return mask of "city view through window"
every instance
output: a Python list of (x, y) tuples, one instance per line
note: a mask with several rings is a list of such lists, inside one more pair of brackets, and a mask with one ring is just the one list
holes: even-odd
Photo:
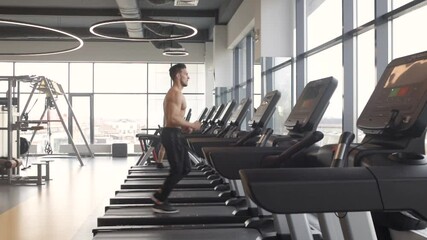
[[(49, 120), (48, 123), (41, 124), (42, 130), (37, 131), (32, 142), (31, 153), (44, 154), (50, 150), (53, 154), (73, 153), (73, 149), (69, 143), (67, 134), (60, 120), (57, 109), (61, 115), (67, 127), (73, 135), (73, 139), (81, 154), (87, 152), (82, 136), (75, 121), (69, 126), (71, 115), (68, 108), (67, 99), (72, 105), (72, 109), (85, 138), (91, 145), (91, 150), (96, 153), (110, 153), (112, 143), (128, 143), (128, 153), (141, 152), (138, 140), (135, 135), (139, 133), (152, 133), (163, 124), (163, 111), (162, 104), (164, 96), (171, 86), (171, 82), (168, 71), (172, 64), (120, 63), (0, 63), (2, 67), (0, 71), (1, 76), (13, 76), (13, 69), (15, 69), (15, 76), (24, 75), (33, 75), (44, 76), (61, 85), (66, 94), (67, 100), (61, 95), (54, 97), (58, 108), (45, 105), (46, 99), (46, 94), (36, 90), (29, 101), (33, 84), (25, 82), (19, 83), (20, 90), (19, 99), (20, 114), (28, 101), (28, 105), (25, 113), (28, 114), (28, 120)], [(205, 64), (187, 64), (190, 77), (189, 86), (183, 91), (187, 101), (187, 108), (192, 110), (192, 116), (191, 120), (195, 120), (205, 106)], [(21, 131), (20, 136), (30, 140), (34, 131)], [(6, 83), (1, 83), (1, 96), (6, 94), (7, 87)], [(91, 132), (91, 120), (93, 127)]]

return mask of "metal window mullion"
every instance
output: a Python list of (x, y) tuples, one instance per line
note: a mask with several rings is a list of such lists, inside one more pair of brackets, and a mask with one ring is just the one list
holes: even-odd
[[(70, 101), (71, 106), (73, 104), (72, 102), (71, 85), (70, 81), (71, 75), (71, 63), (68, 63), (67, 83), (68, 88), (68, 92), (64, 94), (68, 94), (68, 98)], [(74, 137), (73, 126), (73, 122), (71, 112), (72, 111), (70, 107), (69, 106), (67, 110), (68, 116), (68, 128), (71, 136)], [(69, 137), (68, 139), (68, 142), (70, 145), (72, 140)]]
[[(343, 70), (344, 68), (343, 77), (343, 106), (342, 127), (342, 131), (356, 132), (357, 130), (356, 126), (357, 108), (356, 104), (357, 102), (356, 95), (357, 97), (357, 62), (356, 58), (357, 54), (357, 44), (356, 37), (351, 37), (343, 40), (342, 48), (343, 54)], [(343, 36), (347, 32), (353, 30), (356, 24), (356, 18), (357, 0), (343, 0), (342, 7), (343, 17)]]
[(304, 88), (306, 80), (307, 72), (307, 60), (304, 54), (307, 49), (307, 1), (305, 0), (296, 0), (296, 9), (295, 7), (296, 15), (296, 58), (295, 91), (295, 96), (299, 96), (302, 92)]
[[(265, 94), (273, 90), (273, 71), (268, 71), (273, 68), (273, 58), (271, 57), (266, 57), (265, 60), (265, 70), (266, 68), (265, 74), (265, 88), (262, 88), (261, 97), (265, 96)], [(275, 119), (276, 118), (272, 118), (267, 124), (266, 127), (274, 129)], [(264, 85), (264, 84), (262, 85), (263, 87)]]
[[(252, 37), (250, 35), (246, 37), (246, 74), (247, 78), (246, 93), (246, 97), (249, 98), (254, 99), (254, 94), (253, 90), (254, 82), (254, 46)], [(253, 106), (249, 109), (249, 113), (248, 118), (252, 119), (252, 117), (254, 113), (253, 108), (254, 110), (254, 101), (252, 101), (251, 105)], [(248, 124), (248, 121), (246, 121), (246, 124)], [(247, 130), (248, 128), (250, 126), (247, 126)]]
[(95, 122), (94, 105), (95, 96), (94, 91), (94, 79), (95, 75), (94, 74), (95, 70), (94, 67), (94, 63), (92, 63), (92, 82), (91, 97), (90, 116), (90, 132), (91, 136), (90, 138), (91, 144), (94, 144), (95, 142)]
[[(392, 58), (391, 47), (392, 46), (391, 42), (392, 38), (391, 33), (391, 21), (387, 21), (386, 23), (380, 24), (376, 24), (375, 29), (375, 50), (377, 77), (377, 81), (380, 79), (381, 75)], [(391, 0), (375, 0), (375, 19), (389, 12), (391, 8)]]
[[(150, 93), (149, 84), (149, 74), (150, 64), (147, 63), (147, 83), (146, 100), (146, 125), (147, 129), (149, 125), (148, 121), (150, 120), (148, 120), (149, 116), (148, 112), (149, 102), (149, 91)], [(162, 127), (164, 124), (165, 123), (162, 123)], [(148, 135), (148, 130), (146, 132)]]
[(95, 83), (94, 85), (95, 79), (94, 81), (95, 77), (95, 73), (94, 75), (95, 71), (95, 63), (92, 63), (92, 88), (91, 93), (94, 94)]
[(95, 143), (95, 128), (94, 107), (94, 94), (92, 93), (89, 95), (90, 99), (90, 143), (93, 144)]
[(232, 87), (233, 91), (233, 99), (237, 101), (239, 100), (239, 87), (238, 89), (239, 81), (239, 63), (240, 65), (239, 56), (240, 48), (235, 48), (233, 52), (233, 73), (233, 83)]
[[(271, 57), (266, 57), (265, 60), (265, 66), (266, 72), (265, 77), (265, 88), (262, 88), (262, 96), (263, 96), (268, 92), (272, 91), (273, 89), (273, 72), (269, 71), (266, 70), (273, 68), (273, 58)], [(263, 85), (264, 87), (264, 84)]]

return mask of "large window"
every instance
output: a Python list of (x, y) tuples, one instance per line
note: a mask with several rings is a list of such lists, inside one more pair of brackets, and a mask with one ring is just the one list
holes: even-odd
[(413, 0), (392, 0), (392, 9), (395, 9), (400, 7), (412, 1)]
[[(62, 85), (61, 86), (66, 94), (68, 91), (68, 63), (15, 63), (15, 76), (24, 75), (34, 75), (43, 76), (56, 82)], [(21, 91), (30, 93), (32, 89), (29, 84), (22, 86)]]
[(336, 37), (341, 36), (342, 32), (342, 1), (330, 0), (325, 0), (323, 1), (307, 1), (310, 3), (307, 7), (307, 21), (308, 49), (310, 49), (326, 42)]
[(165, 95), (166, 94), (150, 94), (148, 97), (149, 104), (148, 107), (148, 112), (147, 114), (151, 116), (148, 119), (148, 128), (156, 128), (160, 125), (161, 126), (163, 126), (163, 120), (164, 116), (163, 109), (163, 102)]
[(168, 91), (172, 84), (171, 79), (169, 75), (169, 68), (172, 66), (169, 64), (150, 64), (148, 70), (149, 68), (148, 81), (148, 87), (150, 92), (153, 93), (165, 93)]
[[(0, 62), (0, 76), (13, 76), (13, 63), (4, 62)], [(6, 93), (8, 86), (8, 82), (6, 81), (0, 81), (0, 93)]]
[(70, 63), (70, 92), (77, 93), (92, 93), (93, 91), (93, 63)]
[(135, 141), (135, 134), (139, 133), (141, 129), (146, 127), (146, 121), (147, 115), (146, 106), (146, 96), (142, 94), (133, 95), (111, 94), (95, 94), (94, 99), (95, 121), (95, 143), (100, 141), (108, 143), (119, 142), (126, 142), (130, 143)]
[(368, 1), (358, 0), (357, 3), (357, 26), (360, 26), (374, 19), (375, 17), (375, 1)]
[[(371, 95), (376, 85), (377, 79), (376, 71), (375, 66), (375, 36), (374, 30), (371, 30), (358, 36), (357, 66), (357, 117), (359, 117)], [(362, 131), (358, 130), (357, 138), (354, 140), (359, 142), (363, 139), (364, 135)]]
[(307, 80), (311, 81), (331, 76), (338, 80), (338, 85), (330, 101), (330, 103), (319, 125), (319, 130), (323, 132), (325, 136), (323, 140), (323, 144), (330, 143), (337, 143), (342, 130), (342, 120), (343, 98), (343, 79), (342, 56), (342, 43), (309, 57), (307, 60), (308, 69)]
[(393, 58), (396, 58), (427, 50), (427, 33), (419, 28), (420, 23), (423, 23), (427, 21), (427, 5), (426, 5), (408, 14), (406, 14), (393, 20), (393, 49)]
[(205, 69), (204, 65), (200, 64), (186, 64), (190, 79), (189, 78), (188, 86), (184, 88), (183, 92), (186, 93), (204, 93), (205, 91), (205, 85), (206, 85), (204, 80), (205, 78)]
[(273, 90), (277, 90), (281, 93), (281, 97), (278, 103), (275, 111), (273, 117), (273, 129), (275, 134), (286, 134), (287, 130), (285, 129), (284, 124), (289, 115), (292, 108), (292, 66), (290, 65), (283, 68), (273, 73), (273, 82), (272, 86)]
[[(260, 77), (261, 73), (259, 68), (255, 70), (253, 50), (253, 43), (252, 45), (253, 38), (249, 35), (242, 39), (238, 45), (234, 50), (233, 62), (234, 74), (234, 78), (232, 87), (227, 91), (232, 92), (232, 99), (236, 101), (237, 105), (243, 98), (250, 98), (252, 101), (252, 106), (249, 110), (247, 115), (241, 126), (241, 130), (249, 130), (250, 128), (249, 123), (253, 113), (255, 107), (259, 107), (255, 103), (254, 97), (260, 95), (254, 95), (254, 85), (256, 80), (254, 78)], [(254, 74), (259, 76), (253, 76)]]
[[(15, 68), (15, 75), (35, 75), (44, 76), (62, 85), (65, 91), (67, 99), (75, 106), (74, 112), (88, 142), (91, 130), (94, 135), (94, 144), (108, 144), (119, 142), (129, 144), (128, 152), (132, 152), (134, 146), (139, 144), (134, 134), (152, 132), (163, 124), (163, 100), (167, 90), (171, 87), (171, 81), (169, 75), (170, 64), (124, 63), (12, 63), (2, 62), (0, 66), (0, 75), (7, 76), (12, 76)], [(52, 120), (49, 124), (43, 123), (44, 128), (36, 133), (32, 145), (32, 152), (43, 153), (50, 149), (55, 153), (66, 153), (63, 146), (69, 144), (68, 139), (55, 108), (45, 105), (46, 94), (41, 91), (35, 91), (30, 102), (28, 100), (32, 89), (31, 83), (21, 83), (20, 106), (21, 112), (28, 101), (26, 112), (29, 120)], [(205, 106), (205, 65), (192, 63), (187, 65), (190, 77), (189, 85), (183, 92), (187, 100), (187, 108), (192, 110), (192, 122), (199, 115)], [(63, 94), (54, 98), (64, 122), (68, 127), (68, 106)], [(73, 128), (74, 139), (76, 144), (84, 144), (74, 123)], [(32, 131), (21, 131), (21, 135), (29, 140), (33, 134)], [(1, 88), (0, 92), (5, 94), (7, 83), (0, 83)], [(90, 128), (91, 114), (94, 113), (94, 130)], [(94, 102), (92, 110), (90, 101), (93, 96)]]
[(145, 93), (147, 88), (147, 64), (125, 63), (120, 64), (114, 63), (95, 63), (94, 70), (94, 77), (95, 93)]

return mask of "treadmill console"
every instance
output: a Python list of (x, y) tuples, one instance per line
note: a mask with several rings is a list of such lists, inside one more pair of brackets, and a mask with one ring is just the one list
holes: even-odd
[(256, 110), (252, 119), (250, 122), (252, 128), (258, 127), (261, 128), (265, 125), (273, 113), (275, 109), (275, 107), (280, 98), (281, 94), (278, 90), (273, 90), (275, 91), (268, 92), (261, 101), (260, 105)]
[(213, 116), (215, 111), (216, 111), (216, 106), (212, 106), (209, 110), (206, 116), (206, 118), (204, 118), (203, 122), (209, 122)]
[(423, 134), (427, 123), (427, 108), (426, 104), (427, 98), (427, 52), (424, 52), (396, 59), (390, 62), (380, 79), (372, 95), (360, 116), (357, 123), (358, 127), (367, 134), (383, 134), (404, 135), (408, 137), (418, 137)]
[(201, 122), (203, 121), (208, 111), (208, 109), (206, 106), (198, 118), (198, 121)]
[(218, 119), (215, 121), (224, 123), (226, 120), (227, 119), (224, 119), (228, 117), (230, 112), (234, 109), (235, 103), (235, 102), (236, 101), (232, 100), (228, 102)]
[(218, 118), (219, 120), (219, 118), (222, 113), (224, 109), (224, 106), (226, 105), (222, 104), (216, 109), (216, 110), (211, 119), (209, 119), (209, 123), (210, 122), (214, 123)]
[(247, 98), (243, 98), (245, 99), (242, 99), (238, 107), (237, 108), (233, 113), (229, 119), (229, 123), (231, 124), (231, 123), (240, 125), (245, 115), (245, 114), (249, 107), (251, 103), (251, 99)]
[(331, 77), (321, 79), (309, 82), (304, 89), (297, 101), (295, 106), (292, 110), (284, 125), (289, 131), (300, 132), (300, 133), (314, 131), (319, 123), (321, 119), (329, 104), (329, 101), (333, 94), (337, 86), (337, 79)]

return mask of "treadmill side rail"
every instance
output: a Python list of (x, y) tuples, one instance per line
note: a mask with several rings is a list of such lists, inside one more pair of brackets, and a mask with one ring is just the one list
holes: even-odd
[(385, 167), (369, 167), (369, 169), (375, 176), (378, 180), (378, 185), (380, 189), (382, 200), (383, 198), (384, 209), (388, 211), (398, 210), (412, 210), (416, 215), (424, 220), (427, 220), (427, 193), (425, 190), (427, 186), (427, 166), (407, 166), (399, 165), (401, 166)]
[(240, 172), (244, 188), (246, 193), (254, 202), (268, 211), (275, 213), (287, 214), (292, 213), (308, 213), (331, 212), (350, 211), (383, 210), (382, 202), (376, 179), (367, 168), (362, 167), (358, 168), (305, 168), (283, 169), (263, 169), (241, 170)]
[(228, 179), (234, 179), (232, 180), (240, 179), (239, 170), (244, 169), (248, 169), (261, 168), (261, 164), (262, 160), (267, 156), (273, 155), (277, 155), (281, 154), (284, 150), (283, 148), (271, 147), (206, 147), (202, 149), (207, 157), (208, 155), (207, 159), (222, 176)]

